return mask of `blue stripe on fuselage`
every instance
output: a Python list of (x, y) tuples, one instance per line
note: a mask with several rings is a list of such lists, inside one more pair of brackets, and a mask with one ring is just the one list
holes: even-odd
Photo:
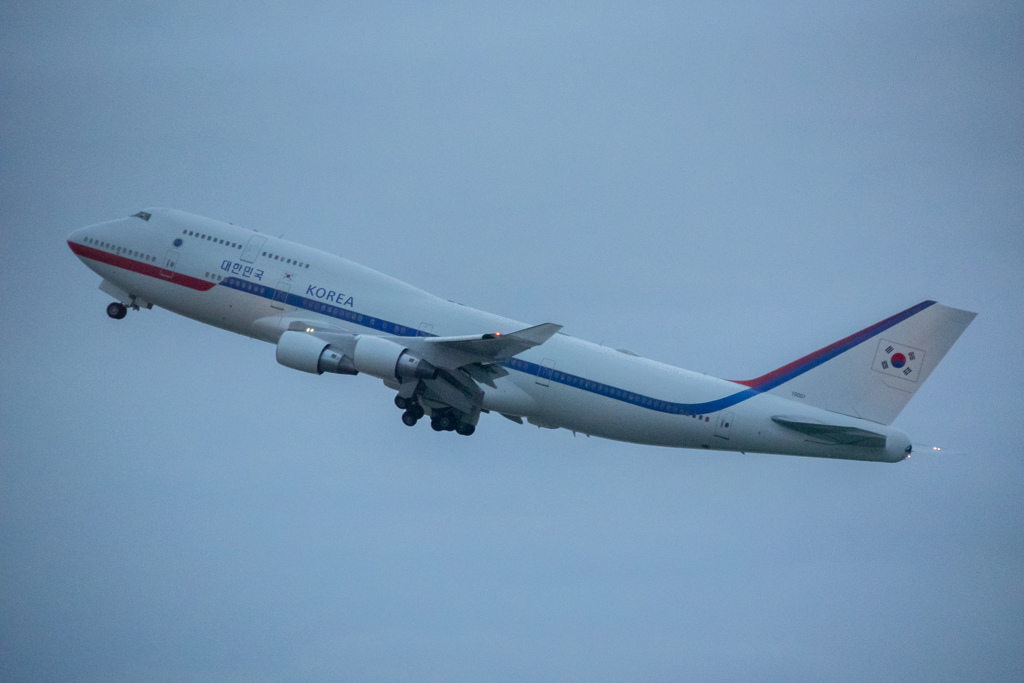
[[(725, 397), (701, 403), (680, 403), (665, 401), (560, 371), (517, 358), (512, 358), (503, 363), (504, 367), (543, 379), (658, 412), (689, 416), (710, 414), (730, 407), (761, 393), (768, 389), (747, 388)], [(249, 293), (296, 308), (356, 324), (394, 336), (427, 337), (435, 335), (389, 321), (359, 313), (352, 310), (235, 277), (227, 277), (219, 285)], [(805, 372), (816, 365), (808, 364), (801, 371), (790, 375), (787, 380)]]

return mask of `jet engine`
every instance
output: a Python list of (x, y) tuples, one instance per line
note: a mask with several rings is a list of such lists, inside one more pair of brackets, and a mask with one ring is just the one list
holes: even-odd
[(437, 368), (427, 361), (411, 354), (407, 348), (389, 339), (367, 335), (358, 335), (356, 339), (353, 356), (354, 366), (357, 370), (382, 379), (399, 379), (403, 378), (432, 379), (436, 377), (438, 372)]
[(294, 331), (286, 331), (281, 336), (277, 345), (276, 357), (278, 362), (287, 367), (306, 372), (317, 374), (328, 372), (338, 374), (357, 375), (358, 371), (349, 357), (331, 348), (328, 343), (312, 335)]
[(315, 374), (327, 372), (354, 375), (362, 372), (383, 379), (434, 379), (437, 375), (438, 369), (427, 361), (411, 354), (407, 348), (389, 339), (368, 335), (340, 335), (338, 344), (333, 345), (311, 334), (289, 329), (281, 335), (278, 342), (276, 356), (279, 363), (291, 368)]

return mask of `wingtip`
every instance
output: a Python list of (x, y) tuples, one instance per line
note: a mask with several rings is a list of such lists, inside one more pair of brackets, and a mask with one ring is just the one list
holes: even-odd
[(563, 326), (553, 323), (545, 323), (537, 325), (514, 332), (506, 336), (512, 337), (538, 345), (544, 343), (558, 332)]

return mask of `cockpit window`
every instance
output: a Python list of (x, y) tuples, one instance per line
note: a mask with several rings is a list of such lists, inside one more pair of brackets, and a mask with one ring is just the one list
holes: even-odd
[(151, 214), (144, 211), (140, 211), (132, 216), (133, 217), (138, 217), (146, 221), (150, 220)]

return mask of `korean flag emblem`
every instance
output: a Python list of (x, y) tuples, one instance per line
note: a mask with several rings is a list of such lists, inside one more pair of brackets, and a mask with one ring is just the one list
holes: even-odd
[(882, 338), (879, 343), (872, 369), (878, 372), (914, 382), (916, 382), (925, 354), (923, 350), (896, 343)]

